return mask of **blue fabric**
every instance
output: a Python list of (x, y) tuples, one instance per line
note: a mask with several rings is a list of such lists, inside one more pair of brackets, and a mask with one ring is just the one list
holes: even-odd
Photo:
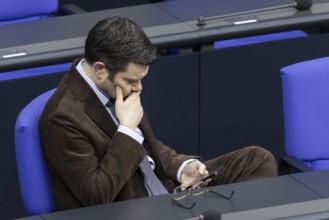
[(303, 161), (304, 163), (315, 170), (322, 170), (329, 169), (329, 160), (327, 159), (316, 159), (318, 160), (307, 161)]
[(65, 72), (70, 68), (71, 64), (72, 63), (65, 63), (63, 64), (59, 64), (46, 66), (33, 68), (18, 70), (13, 71), (5, 72), (0, 73), (0, 82), (3, 81), (11, 80), (21, 78), (31, 77), (36, 76), (48, 74), (53, 74), (61, 72)]
[(33, 100), (22, 110), (17, 119), (15, 129), (15, 136), (16, 158), (19, 178), (19, 182), (23, 201), (28, 214), (33, 215), (52, 212), (56, 210), (55, 201), (50, 178), (45, 160), (43, 156), (42, 148), (39, 135), (38, 123), (40, 116), (47, 101), (56, 89), (54, 89), (41, 95)]
[(0, 25), (2, 23), (1, 22), (12, 21), (18, 19), (19, 19), (29, 18), (37, 16), (41, 16), (41, 18), (44, 16), (49, 16), (53, 14), (57, 11), (58, 5), (58, 0), (10, 0), (6, 1), (2, 1), (1, 3), (0, 12)]
[(295, 30), (293, 31), (281, 32), (277, 33), (261, 35), (254, 36), (241, 38), (232, 39), (219, 41), (214, 42), (214, 49), (218, 49), (230, 47), (237, 46), (252, 44), (277, 40), (293, 38), (300, 37), (309, 36), (304, 32), (299, 30)]
[(288, 156), (294, 156), (309, 165), (316, 170), (329, 168), (329, 81), (329, 57), (297, 63), (281, 69), (283, 96), (284, 117), (285, 129), (285, 148)]

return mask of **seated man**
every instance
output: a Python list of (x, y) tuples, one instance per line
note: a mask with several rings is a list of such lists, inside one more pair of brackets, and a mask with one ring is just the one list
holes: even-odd
[[(156, 59), (156, 47), (151, 43), (142, 29), (135, 22), (123, 17), (111, 17), (98, 22), (90, 31), (86, 40), (84, 58), (75, 60), (71, 68), (63, 78), (56, 91), (46, 105), (39, 123), (45, 157), (51, 176), (58, 210), (62, 210), (162, 194), (172, 192), (176, 187), (181, 185), (186, 186), (198, 178), (207, 175), (208, 171), (220, 167), (220, 173), (210, 181), (209, 185), (224, 184), (273, 176), (277, 174), (277, 164), (272, 154), (263, 148), (252, 146), (207, 161), (201, 162), (197, 156), (190, 156), (179, 154), (155, 138), (141, 103), (140, 96), (142, 89), (142, 79), (147, 76), (149, 67)], [(149, 181), (153, 180), (153, 186)]]

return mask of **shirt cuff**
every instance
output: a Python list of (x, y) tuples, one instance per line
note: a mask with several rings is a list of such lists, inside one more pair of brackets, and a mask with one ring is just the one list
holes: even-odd
[(117, 131), (125, 134), (129, 136), (138, 142), (142, 145), (144, 141), (144, 137), (142, 136), (138, 133), (124, 126), (120, 125), (119, 126)]
[(177, 178), (178, 182), (182, 183), (181, 182), (181, 175), (184, 168), (187, 164), (197, 160), (198, 159), (190, 159), (185, 161), (184, 161), (178, 170), (177, 174)]

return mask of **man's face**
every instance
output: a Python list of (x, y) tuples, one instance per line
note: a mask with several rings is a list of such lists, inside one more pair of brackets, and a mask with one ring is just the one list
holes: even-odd
[(130, 62), (127, 67), (126, 71), (115, 74), (114, 79), (110, 80), (108, 76), (106, 80), (104, 80), (101, 86), (102, 89), (106, 91), (108, 95), (112, 98), (116, 98), (116, 91), (115, 87), (118, 86), (122, 89), (123, 95), (125, 99), (127, 97), (134, 92), (138, 92), (142, 90), (142, 79), (146, 76), (148, 72), (149, 66), (139, 65), (131, 63)]

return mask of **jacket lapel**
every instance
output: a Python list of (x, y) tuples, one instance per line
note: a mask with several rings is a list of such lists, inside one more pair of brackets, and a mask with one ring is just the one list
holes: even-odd
[(117, 125), (114, 122), (104, 106), (102, 104), (96, 95), (96, 94), (93, 93), (86, 97), (84, 108), (85, 112), (96, 125), (108, 135), (112, 138), (117, 129)]

